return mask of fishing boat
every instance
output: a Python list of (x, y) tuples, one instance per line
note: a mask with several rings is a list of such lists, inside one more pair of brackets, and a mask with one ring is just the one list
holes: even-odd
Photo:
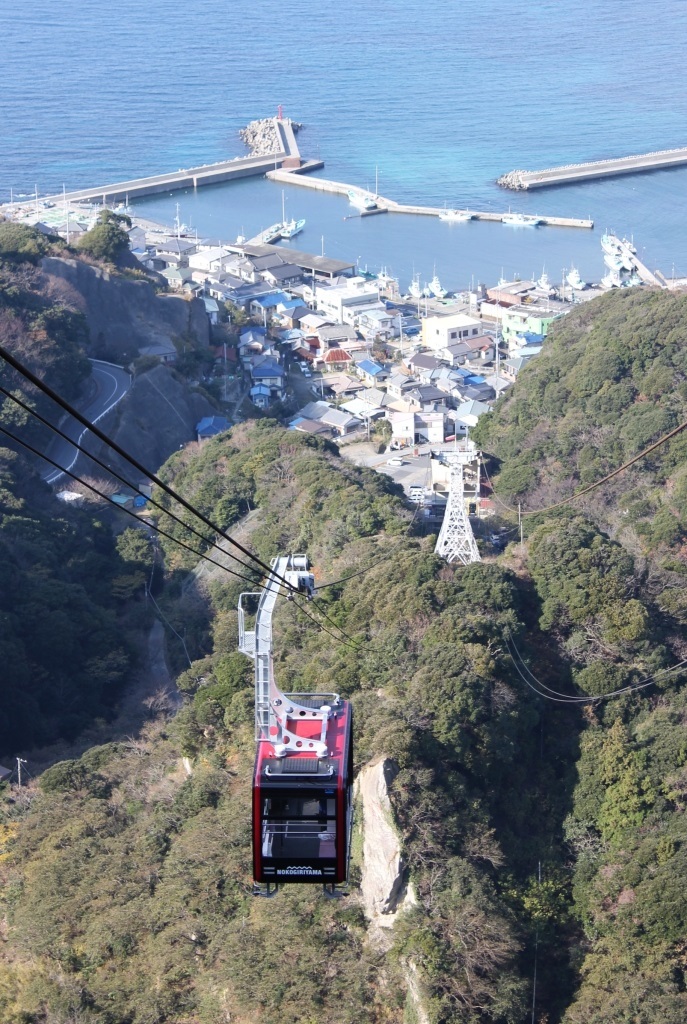
[(601, 279), (600, 284), (602, 288), (607, 290), (609, 289), (623, 286), (624, 282), (619, 272), (611, 270)]
[(465, 211), (454, 209), (445, 209), (438, 214), (440, 220), (450, 223), (459, 223), (468, 221), (472, 219), (473, 215), (467, 211)]
[(587, 288), (587, 283), (582, 280), (577, 268), (571, 267), (571, 269), (568, 273), (566, 278), (568, 283), (573, 290), (581, 291)]
[(305, 219), (301, 219), (297, 221), (292, 219), (291, 221), (282, 225), (280, 235), (282, 239), (290, 239), (302, 231), (305, 225)]
[(411, 297), (418, 300), (422, 297), (423, 290), (420, 285), (419, 273), (418, 275), (414, 275), (410, 285), (409, 284), (408, 292)]
[(545, 270), (543, 270), (540, 278), (536, 282), (536, 289), (548, 297), (550, 297), (556, 294), (555, 289), (551, 283)]
[(429, 293), (427, 297), (434, 297), (438, 299), (442, 299), (447, 295), (447, 291), (442, 287), (439, 279), (435, 271), (433, 278), (426, 287), (425, 291)]
[(346, 192), (350, 203), (358, 209), (364, 212), (376, 209), (377, 204), (374, 199), (370, 195), (355, 189), (351, 189)]
[(515, 212), (511, 213), (510, 211), (502, 216), (502, 223), (509, 226), (524, 227), (534, 227), (541, 223), (540, 218), (532, 215), (527, 215)]
[(606, 233), (601, 236), (600, 243), (603, 250), (607, 255), (612, 256), (616, 255), (620, 253), (620, 243), (616, 236), (610, 233)]
[(626, 262), (620, 253), (616, 253), (610, 254), (606, 252), (604, 254), (604, 262), (609, 269), (617, 272), (628, 269), (626, 266)]

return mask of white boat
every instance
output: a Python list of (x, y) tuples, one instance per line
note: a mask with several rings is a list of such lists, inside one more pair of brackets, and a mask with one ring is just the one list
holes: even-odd
[(610, 254), (606, 252), (604, 254), (604, 262), (610, 270), (619, 272), (619, 271), (627, 269), (625, 265), (625, 261), (619, 253)]
[(600, 284), (602, 288), (607, 289), (621, 287), (624, 282), (619, 272), (610, 270), (601, 280)]
[(411, 297), (419, 300), (422, 296), (423, 290), (420, 285), (419, 275), (414, 275), (410, 285), (409, 284), (408, 292)]
[(620, 243), (616, 236), (610, 233), (606, 233), (601, 236), (600, 243), (603, 250), (607, 255), (612, 256), (616, 255), (620, 253)]
[(524, 227), (536, 227), (540, 222), (540, 218), (532, 215), (527, 215), (519, 213), (511, 213), (510, 211), (502, 216), (502, 223), (509, 226)]
[(550, 297), (556, 294), (555, 289), (551, 283), (546, 272), (543, 270), (541, 277), (536, 282), (536, 289), (548, 297)]
[(270, 244), (281, 237), (281, 232), (284, 226), (283, 222), (280, 222), (271, 226), (264, 230), (257, 236), (262, 244)]
[(581, 291), (587, 288), (587, 283), (582, 280), (577, 268), (572, 267), (566, 278), (568, 283), (573, 290)]
[(438, 277), (435, 272), (432, 279), (426, 287), (425, 291), (429, 293), (428, 297), (434, 297), (438, 299), (442, 299), (447, 295), (447, 291), (442, 287)]
[(364, 212), (375, 209), (377, 205), (374, 199), (371, 195), (351, 188), (347, 193), (349, 201), (352, 205)]
[(445, 209), (438, 214), (440, 220), (450, 223), (459, 223), (468, 221), (472, 219), (473, 215), (467, 211), (465, 211), (454, 209)]
[(290, 239), (302, 231), (305, 225), (305, 219), (297, 220), (291, 220), (290, 222), (283, 224), (280, 234), (282, 239)]

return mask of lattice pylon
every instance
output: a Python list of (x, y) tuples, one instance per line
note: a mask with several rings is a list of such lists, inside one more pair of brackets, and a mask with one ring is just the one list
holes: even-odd
[(456, 561), (466, 565), (481, 560), (470, 522), (465, 509), (463, 477), (463, 464), (457, 459), (450, 459), (451, 466), (449, 495), (442, 525), (435, 549), (435, 553), (450, 563)]

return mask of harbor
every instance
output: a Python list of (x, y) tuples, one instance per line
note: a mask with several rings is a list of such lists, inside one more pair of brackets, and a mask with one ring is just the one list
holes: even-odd
[(534, 171), (520, 170), (511, 171), (497, 180), (498, 185), (516, 191), (558, 186), (590, 180), (648, 172), (673, 167), (679, 167), (687, 164), (687, 147), (644, 154), (573, 164)]

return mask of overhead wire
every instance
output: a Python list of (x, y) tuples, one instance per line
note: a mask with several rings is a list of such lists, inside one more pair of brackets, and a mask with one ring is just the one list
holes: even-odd
[[(650, 676), (643, 679), (637, 683), (631, 684), (603, 694), (583, 697), (574, 695), (564, 694), (549, 687), (536, 677), (523, 658), (517, 646), (510, 630), (505, 630), (504, 635), (509, 655), (524, 682), (540, 696), (556, 702), (569, 704), (592, 703), (640, 690), (652, 685), (659, 679), (687, 666), (687, 658), (667, 668), (658, 670)], [(525, 671), (537, 686), (549, 692), (545, 694), (533, 687), (523, 674), (509, 646), (512, 645)]]
[[(84, 486), (117, 509), (131, 516), (140, 526), (141, 518), (132, 510), (128, 509), (113, 502), (108, 495), (70, 470), (65, 469), (54, 460), (0, 425), (0, 434), (4, 435), (12, 441), (67, 475)], [(225, 566), (170, 534), (152, 523), (145, 523), (147, 527), (157, 533), (202, 559), (214, 565), (228, 573), (254, 586), (265, 589), (260, 583)]]
[[(29, 452), (70, 477), (115, 508), (129, 515), (140, 525), (141, 519), (134, 511), (114, 503), (108, 495), (71, 470), (62, 466), (56, 461), (0, 425), (0, 433)], [(266, 590), (265, 586), (259, 582), (233, 570), (175, 537), (155, 524), (145, 523), (148, 528), (205, 561), (260, 590)], [(337, 626), (348, 640), (338, 637), (320, 623), (303, 608), (295, 599), (294, 602), (308, 619), (338, 642), (360, 651), (361, 646)], [(151, 592), (148, 593), (155, 606), (160, 610)], [(272, 573), (281, 582), (281, 578)]]
[(505, 509), (513, 514), (521, 516), (529, 516), (540, 515), (548, 513), (568, 505), (606, 483), (666, 443), (687, 428), (687, 419), (617, 468), (598, 480), (588, 485), (576, 493), (549, 506), (532, 510), (519, 510), (507, 505), (495, 492), (484, 463), (484, 471), (491, 486), (494, 499)]
[[(194, 515), (209, 528), (222, 537), (231, 545), (236, 548), (269, 575), (274, 575), (273, 569), (237, 541), (236, 541), (155, 474), (148, 469), (139, 461), (82, 414), (11, 354), (7, 349), (0, 345), (0, 357), (18, 373), (51, 399), (62, 409), (88, 429), (105, 444), (124, 459), (167, 494)], [(299, 592), (288, 580), (281, 578), (283, 585), (293, 592)], [(242, 562), (243, 568), (250, 568)]]
[[(0, 392), (10, 399), (106, 471), (147, 500), (153, 505), (202, 540), (221, 552), (226, 553), (222, 547), (159, 503), (146, 495), (143, 491), (97, 457), (88, 452), (83, 446), (71, 439), (68, 435), (7, 389), (0, 385)], [(4, 428), (0, 426), (0, 432), (12, 441), (84, 486), (104, 500), (130, 515), (140, 524), (140, 517), (134, 512), (113, 502), (108, 495), (82, 477), (70, 470)], [(266, 589), (255, 580), (234, 571), (175, 537), (155, 524), (147, 523), (148, 528), (215, 566), (261, 590)], [(322, 610), (322, 614), (343, 634), (346, 640), (336, 636), (298, 605), (310, 621), (337, 641), (360, 651), (364, 645), (351, 637)], [(249, 571), (256, 572), (254, 568), (238, 559), (235, 560)], [(271, 575), (276, 576), (281, 582), (287, 582), (272, 571)], [(291, 590), (296, 589), (288, 584)]]
[[(195, 527), (177, 515), (118, 472), (97, 456), (89, 452), (84, 446), (70, 438), (61, 428), (53, 424), (21, 399), (0, 385), (0, 393), (6, 396), (93, 462), (144, 499), (150, 504), (213, 548), (225, 553), (225, 549), (213, 539), (195, 529)], [(236, 562), (249, 571), (254, 571), (253, 566), (249, 565), (232, 555)], [(56, 466), (63, 473), (70, 473), (65, 467)]]

